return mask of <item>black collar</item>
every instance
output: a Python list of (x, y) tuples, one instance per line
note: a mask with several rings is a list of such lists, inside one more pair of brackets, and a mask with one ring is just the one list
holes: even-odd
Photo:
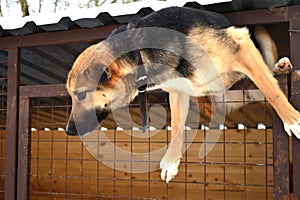
[(138, 90), (139, 94), (138, 95), (140, 107), (141, 116), (142, 120), (142, 132), (145, 133), (148, 123), (148, 118), (147, 99), (147, 95), (146, 91), (147, 87), (147, 77), (144, 64), (143, 63), (141, 55), (140, 50), (137, 50), (137, 69), (136, 86)]

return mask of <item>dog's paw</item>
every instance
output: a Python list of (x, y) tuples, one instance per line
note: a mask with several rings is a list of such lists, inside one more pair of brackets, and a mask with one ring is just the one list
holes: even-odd
[(162, 168), (161, 175), (161, 179), (166, 181), (166, 183), (170, 183), (168, 182), (170, 181), (177, 175), (178, 171), (178, 167), (180, 163), (180, 160), (182, 159), (179, 159), (162, 167), (160, 168)]
[(280, 59), (279, 60), (274, 66), (273, 71), (276, 74), (286, 74), (290, 73), (293, 68), (292, 64), (289, 59), (290, 58), (284, 57)]
[(290, 125), (286, 123), (284, 123), (284, 128), (288, 135), (291, 136), (293, 132), (293, 134), (300, 140), (300, 119), (299, 121), (291, 125)]

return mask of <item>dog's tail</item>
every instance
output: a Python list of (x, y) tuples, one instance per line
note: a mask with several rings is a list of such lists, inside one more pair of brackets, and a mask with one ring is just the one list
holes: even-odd
[(278, 53), (276, 45), (273, 39), (270, 34), (269, 34), (265, 28), (265, 27), (257, 25), (257, 26), (254, 27), (254, 36), (259, 46), (260, 50), (265, 62), (269, 67), (272, 72), (273, 70), (273, 68), (275, 64), (278, 60)]

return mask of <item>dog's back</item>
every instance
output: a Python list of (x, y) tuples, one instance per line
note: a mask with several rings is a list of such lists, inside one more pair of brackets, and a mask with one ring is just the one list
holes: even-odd
[(226, 17), (221, 14), (200, 9), (189, 8), (185, 7), (182, 8), (178, 7), (169, 7), (150, 14), (140, 19), (131, 21), (129, 24), (130, 29), (134, 28), (149, 27), (157, 27), (171, 29), (182, 33), (187, 34), (190, 29), (196, 26), (206, 26), (211, 28), (220, 29), (229, 27), (233, 25)]
[[(200, 26), (212, 28), (217, 29), (224, 29), (234, 25), (225, 17), (225, 16), (219, 13), (203, 10), (205, 9), (197, 9), (185, 7), (169, 7), (150, 14), (144, 17), (138, 18), (133, 19), (127, 26), (123, 26), (113, 31), (109, 37), (122, 32), (138, 28), (149, 27), (156, 27), (169, 29), (177, 31), (184, 34), (188, 34), (191, 29), (196, 26)], [(271, 36), (264, 27), (260, 26), (255, 26), (250, 29), (251, 34), (255, 37), (252, 38), (259, 49), (266, 63), (269, 67), (271, 71), (275, 64), (278, 59), (277, 49), (276, 45)]]

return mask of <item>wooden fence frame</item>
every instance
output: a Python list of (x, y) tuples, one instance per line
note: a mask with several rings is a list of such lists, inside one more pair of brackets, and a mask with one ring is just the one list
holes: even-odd
[[(29, 191), (29, 180), (30, 132), (30, 99), (36, 97), (48, 97), (63, 96), (67, 95), (64, 85), (28, 86), (20, 86), (20, 49), (26, 47), (61, 44), (63, 43), (98, 39), (105, 39), (113, 29), (120, 25), (111, 25), (102, 27), (89, 29), (79, 29), (66, 31), (32, 34), (34, 35), (15, 36), (0, 38), (0, 49), (7, 50), (8, 54), (7, 117), (7, 127), (6, 148), (6, 172), (5, 187), (5, 200), (24, 199), (28, 199)], [(238, 25), (261, 24), (265, 24), (283, 22), (289, 23), (291, 58), (294, 64), (294, 70), (291, 75), (291, 79), (287, 88), (287, 93), (293, 104), (299, 111), (300, 107), (300, 80), (299, 76), (300, 68), (300, 57), (298, 51), (300, 44), (300, 6), (292, 6), (281, 8), (234, 12), (225, 14), (233, 23)], [(289, 155), (289, 140), (284, 132), (281, 121), (275, 113), (273, 130), (274, 137), (274, 194), (275, 199), (289, 199), (290, 190), (294, 191), (294, 199), (300, 199), (300, 190), (295, 187), (300, 186), (300, 158), (297, 152), (300, 152), (300, 141), (293, 137), (293, 175), (292, 173), (293, 188), (290, 188)]]

